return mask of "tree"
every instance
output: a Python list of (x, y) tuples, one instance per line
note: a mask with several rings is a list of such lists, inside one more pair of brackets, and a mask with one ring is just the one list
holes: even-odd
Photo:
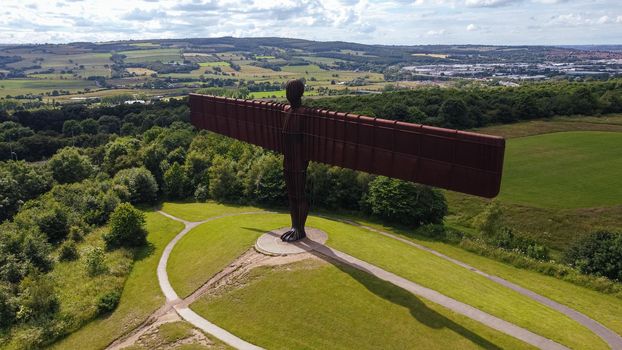
[(598, 231), (577, 242), (565, 253), (564, 260), (571, 265), (578, 269), (583, 273), (606, 277), (613, 280), (622, 281), (622, 234), (606, 231)]
[(189, 183), (188, 178), (184, 169), (179, 163), (175, 162), (168, 168), (164, 174), (164, 186), (166, 194), (170, 198), (177, 199), (181, 199), (187, 197), (188, 193)]
[(13, 216), (24, 202), (34, 198), (49, 190), (52, 183), (52, 178), (47, 168), (27, 163), (23, 161), (10, 161), (6, 162), (0, 162), (0, 222)]
[(103, 163), (104, 169), (111, 175), (122, 169), (136, 167), (141, 165), (140, 154), (140, 142), (138, 139), (131, 137), (120, 137), (105, 145), (105, 153)]
[(213, 165), (208, 169), (209, 181), (209, 191), (210, 197), (219, 201), (228, 202), (236, 202), (240, 200), (242, 193), (242, 184), (236, 172), (234, 162), (217, 155), (213, 160)]
[(84, 133), (94, 135), (98, 133), (99, 124), (96, 120), (91, 118), (88, 118), (81, 121), (80, 126), (82, 130)]
[(445, 127), (458, 128), (462, 129), (472, 127), (472, 122), (469, 117), (468, 109), (465, 103), (462, 99), (456, 98), (449, 98), (442, 104), (439, 110), (438, 115), (444, 122)]
[(130, 195), (129, 201), (134, 204), (139, 203), (152, 203), (157, 199), (158, 187), (156, 180), (149, 170), (143, 167), (138, 168), (124, 169), (118, 172), (113, 179), (113, 183), (125, 186), (128, 190)]
[(98, 126), (99, 124), (98, 132), (101, 133), (110, 134), (114, 133), (119, 134), (120, 130), (121, 122), (119, 118), (115, 116), (104, 115), (98, 119)]
[(78, 149), (74, 147), (67, 147), (60, 150), (52, 157), (48, 163), (54, 179), (60, 183), (70, 183), (82, 181), (90, 176), (94, 170), (89, 158), (86, 156), (81, 155)]
[(81, 122), (80, 122), (76, 120), (68, 120), (63, 123), (63, 126), (62, 131), (65, 136), (76, 136), (80, 135), (83, 131), (82, 127)]
[(245, 187), (244, 192), (247, 197), (258, 203), (273, 205), (282, 205), (286, 203), (286, 197), (285, 182), (283, 176), (282, 158), (272, 154), (265, 154), (257, 159), (253, 164), (247, 173), (244, 185)]
[(145, 217), (143, 213), (128, 203), (122, 203), (115, 209), (110, 218), (109, 223), (110, 231), (103, 236), (106, 246), (111, 249), (123, 246), (130, 247), (145, 245), (146, 243)]
[(369, 189), (366, 198), (366, 202), (373, 214), (387, 220), (411, 226), (419, 226), (432, 223), (436, 224), (441, 223), (447, 212), (447, 205), (444, 197), (441, 192), (426, 186), (389, 178), (382, 176), (378, 176), (369, 185)]
[(57, 243), (63, 240), (67, 235), (69, 231), (69, 209), (49, 197), (39, 200), (30, 202), (16, 215), (14, 220), (18, 227), (26, 229), (30, 227), (37, 227), (42, 233), (46, 235), (50, 243)]

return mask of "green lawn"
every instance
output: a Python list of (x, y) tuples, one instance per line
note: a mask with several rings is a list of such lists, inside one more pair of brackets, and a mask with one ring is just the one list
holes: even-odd
[(357, 220), (359, 223), (385, 231), (410, 240), (416, 243), (429, 247), (446, 255), (471, 265), (483, 271), (500, 277), (515, 283), (558, 302), (571, 307), (598, 321), (622, 336), (622, 300), (614, 296), (601, 293), (552, 277), (528, 270), (522, 269), (469, 252), (459, 247), (422, 237), (415, 237), (408, 231), (401, 230), (362, 220)]
[[(307, 225), (325, 230), (330, 235), (328, 244), (340, 250), (388, 270), (401, 276), (514, 323), (573, 348), (592, 349), (603, 349), (607, 346), (595, 335), (585, 328), (561, 314), (472, 272), (428, 253), (406, 245), (397, 241), (353, 226), (330, 220), (311, 217)], [(196, 289), (252, 245), (256, 237), (263, 232), (276, 228), (286, 226), (289, 218), (283, 214), (277, 215), (254, 215), (226, 218), (207, 223), (197, 228), (181, 240), (173, 251), (169, 263), (169, 274), (173, 286), (180, 295), (187, 295)], [(571, 296), (573, 291), (567, 288), (566, 293)]]
[(170, 255), (167, 270), (171, 284), (180, 297), (186, 297), (197, 289), (218, 272), (223, 269), (240, 255), (253, 246), (256, 240), (260, 235), (273, 229), (287, 226), (290, 218), (284, 214), (277, 215), (247, 215), (224, 218), (203, 224), (194, 229), (179, 241)]
[(268, 349), (473, 349), (477, 348), (494, 349), (526, 349), (530, 347), (514, 339), (416, 297), (410, 293), (365, 273), (345, 266), (328, 264), (324, 262), (308, 260), (294, 264), (275, 268), (260, 268), (252, 271), (243, 288), (230, 290), (215, 297), (205, 297), (194, 303), (192, 309), (244, 339)]
[(591, 132), (563, 132), (532, 136), (508, 140), (500, 200), (541, 207), (560, 208), (581, 208), (622, 205), (622, 187), (619, 182), (622, 175), (622, 158), (619, 153), (622, 148), (622, 133), (589, 131)]
[(605, 349), (606, 345), (594, 334), (568, 317), (470, 271), (424, 251), (414, 248), (395, 240), (357, 227), (326, 219), (311, 217), (307, 226), (318, 227), (329, 233), (328, 245), (415, 282), (525, 328), (575, 349)]
[(144, 248), (140, 252), (126, 281), (119, 306), (113, 313), (105, 317), (96, 319), (69, 336), (53, 345), (53, 349), (102, 349), (120, 336), (130, 331), (140, 324), (154, 311), (164, 304), (164, 297), (161, 293), (157, 279), (156, 271), (158, 262), (164, 248), (173, 237), (183, 229), (183, 225), (154, 212), (146, 212), (149, 247)]
[(242, 206), (227, 204), (228, 205), (210, 201), (205, 203), (180, 203), (166, 202), (162, 204), (161, 210), (176, 217), (189, 221), (201, 221), (210, 218), (226, 214), (230, 214), (248, 212), (262, 211), (265, 209), (249, 206)]

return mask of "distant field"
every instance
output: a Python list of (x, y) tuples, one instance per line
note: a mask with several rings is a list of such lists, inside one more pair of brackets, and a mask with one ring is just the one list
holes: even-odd
[(412, 56), (428, 57), (439, 58), (446, 58), (449, 56), (445, 54), (439, 54), (421, 53), (414, 53), (416, 54), (412, 54)]
[(227, 62), (223, 61), (218, 61), (216, 62), (201, 62), (200, 61), (199, 66), (204, 67), (228, 67), (231, 65)]
[(524, 204), (554, 208), (579, 208), (622, 205), (622, 187), (620, 183), (622, 176), (622, 133), (610, 132), (593, 132), (562, 132), (512, 139), (507, 143), (505, 166), (501, 192), (499, 199)]
[[(255, 98), (268, 98), (273, 96), (278, 97), (285, 97), (285, 90), (279, 90), (277, 91), (269, 91), (255, 92), (251, 92), (250, 95)], [(308, 95), (308, 92), (304, 94)]]
[(181, 53), (181, 49), (152, 49), (148, 50), (141, 50), (121, 51), (117, 53), (128, 56), (123, 60), (128, 63), (143, 62), (151, 62), (160, 61), (165, 62), (174, 61), (178, 61), (182, 59)]
[(46, 79), (36, 80), (38, 79), (12, 79), (10, 80), (0, 80), (0, 97), (4, 97), (7, 95), (17, 95), (31, 93), (41, 93), (50, 92), (54, 90), (68, 90), (73, 92), (82, 90), (85, 88), (89, 88), (93, 89), (97, 87), (93, 81), (81, 80), (68, 80)]

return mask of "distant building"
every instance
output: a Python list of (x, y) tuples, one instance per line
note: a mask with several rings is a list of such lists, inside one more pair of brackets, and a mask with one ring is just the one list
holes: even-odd
[(146, 104), (146, 101), (144, 100), (127, 100), (129, 101), (124, 101), (124, 104), (132, 105), (133, 104)]

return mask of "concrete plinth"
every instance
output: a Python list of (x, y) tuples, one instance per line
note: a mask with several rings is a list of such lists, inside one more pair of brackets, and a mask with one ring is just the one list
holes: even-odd
[(325, 232), (314, 228), (306, 227), (305, 231), (307, 235), (304, 239), (294, 242), (283, 242), (279, 237), (291, 228), (287, 227), (262, 234), (256, 242), (255, 247), (256, 250), (264, 254), (271, 255), (288, 255), (304, 253), (313, 250), (309, 243), (312, 241), (323, 245), (326, 241), (328, 237)]

